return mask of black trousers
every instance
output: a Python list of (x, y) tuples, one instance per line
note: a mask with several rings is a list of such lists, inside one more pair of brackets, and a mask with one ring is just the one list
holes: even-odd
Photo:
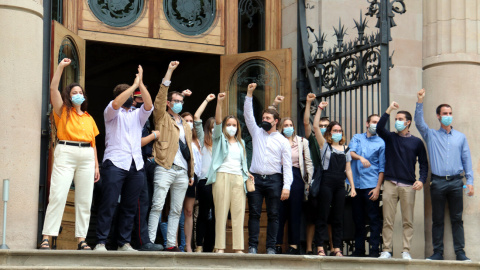
[(445, 203), (448, 201), (454, 246), (455, 254), (464, 253), (465, 240), (464, 237), (464, 230), (462, 217), (463, 209), (463, 182), (462, 178), (453, 179), (448, 181), (443, 178), (439, 178), (432, 176), (430, 189), (432, 209), (432, 238), (434, 250), (434, 253), (438, 253), (443, 254), (444, 248), (443, 242), (444, 234), (444, 227)]
[(113, 215), (117, 206), (120, 194), (121, 196), (120, 204), (118, 206), (117, 231), (117, 242), (118, 246), (122, 246), (126, 243), (130, 243), (133, 226), (133, 219), (137, 210), (139, 196), (144, 184), (144, 169), (137, 171), (133, 159), (131, 166), (128, 171), (116, 167), (110, 160), (106, 160), (102, 165), (101, 176), (102, 181), (101, 186), (101, 200), (98, 208), (97, 227), (96, 233), (98, 244), (105, 244), (109, 233)]
[(370, 231), (370, 247), (369, 254), (379, 254), (380, 236), (383, 224), (381, 219), (379, 201), (378, 199), (374, 201), (370, 200), (370, 195), (368, 193), (374, 189), (371, 188), (367, 189), (356, 189), (357, 194), (352, 200), (352, 215), (355, 226), (355, 252), (361, 254), (365, 254), (366, 223), (364, 218), (369, 217)]
[(142, 189), (138, 200), (136, 213), (134, 217), (134, 227), (132, 235), (132, 243), (131, 243), (134, 248), (139, 248), (143, 245), (151, 242), (148, 233), (148, 215), (150, 208), (152, 204), (153, 184), (153, 180), (155, 168), (155, 163), (144, 158), (144, 171), (145, 169), (144, 185)]
[(324, 175), (320, 188), (320, 192), (318, 196), (318, 216), (315, 228), (315, 242), (317, 246), (323, 246), (323, 242), (329, 240), (327, 227), (330, 211), (332, 211), (332, 220), (331, 218), (333, 247), (336, 248), (342, 248), (343, 226), (343, 220), (345, 200), (346, 190), (345, 192), (344, 180), (342, 181), (330, 178)]
[[(209, 243), (214, 243), (215, 235), (215, 224), (214, 207), (212, 189), (212, 185), (205, 185), (208, 179), (203, 179), (198, 181), (197, 188), (197, 198), (199, 205), (199, 209), (196, 226), (196, 246), (203, 246), (205, 251), (205, 246)], [(209, 228), (213, 228), (213, 230), (209, 230)]]
[(293, 174), (293, 181), (291, 186), (289, 199), (280, 202), (279, 219), (279, 227), (277, 235), (277, 240), (276, 244), (283, 244), (284, 230), (285, 224), (288, 219), (288, 245), (299, 245), (300, 243), (301, 220), (302, 214), (302, 207), (304, 196), (304, 192), (305, 184), (302, 178), (301, 173), (299, 168), (294, 167), (292, 168)]
[(260, 216), (261, 216), (263, 200), (265, 199), (268, 220), (267, 229), (266, 248), (275, 248), (277, 235), (279, 226), (279, 211), (281, 194), (283, 186), (283, 175), (281, 174), (268, 175), (265, 178), (257, 174), (253, 174), (255, 181), (255, 191), (247, 193), (249, 209), (249, 219), (248, 223), (249, 237), (249, 246), (254, 247), (258, 247), (258, 239), (260, 227)]

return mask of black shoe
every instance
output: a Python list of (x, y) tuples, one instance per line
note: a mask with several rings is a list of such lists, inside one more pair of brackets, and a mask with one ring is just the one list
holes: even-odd
[(162, 251), (164, 249), (162, 245), (160, 244), (156, 244), (149, 242), (151, 243), (147, 243), (141, 246), (140, 251)]
[(166, 248), (165, 251), (174, 252), (181, 252), (181, 251), (178, 247), (174, 246), (175, 247)]
[(309, 251), (305, 254), (308, 255), (314, 255), (313, 251)]
[(431, 256), (426, 258), (426, 260), (444, 260), (443, 256), (441, 256), (443, 255), (439, 253), (435, 253)]
[(368, 257), (377, 258), (380, 256), (379, 252), (370, 252), (368, 256)]
[(287, 249), (287, 254), (294, 255), (299, 255), (300, 253), (299, 249), (296, 249), (292, 247), (289, 247), (288, 251)]
[(275, 249), (273, 248), (267, 248), (267, 250), (266, 254), (273, 255), (277, 254), (276, 253)]
[(459, 253), (457, 254), (456, 255), (456, 260), (461, 261), (471, 262), (471, 260), (463, 253)]
[(276, 254), (282, 254), (283, 253), (282, 248), (281, 246), (276, 246), (275, 249)]
[[(352, 257), (365, 257), (365, 253), (363, 252), (359, 252), (355, 251), (351, 254), (347, 256)], [(378, 258), (378, 255), (377, 256)]]
[(251, 254), (257, 254), (257, 247), (250, 246), (248, 249), (248, 253)]

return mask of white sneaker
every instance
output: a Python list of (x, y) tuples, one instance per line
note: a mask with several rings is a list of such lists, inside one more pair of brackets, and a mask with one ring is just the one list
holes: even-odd
[(107, 251), (106, 246), (105, 248), (105, 244), (97, 244), (94, 249), (96, 251)]
[(402, 259), (408, 260), (412, 260), (411, 256), (409, 252), (402, 252)]
[(392, 257), (391, 253), (389, 252), (381, 252), (380, 256), (378, 257), (381, 259), (388, 259)]
[(134, 249), (133, 249), (129, 243), (127, 243), (122, 246), (123, 247), (118, 247), (118, 249), (116, 250), (121, 251), (138, 251)]

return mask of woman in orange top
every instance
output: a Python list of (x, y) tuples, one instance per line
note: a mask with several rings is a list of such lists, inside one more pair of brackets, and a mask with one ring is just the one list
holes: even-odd
[(92, 250), (85, 241), (90, 218), (90, 209), (92, 200), (94, 183), (100, 179), (95, 139), (99, 132), (94, 120), (86, 111), (87, 106), (85, 92), (78, 83), (73, 83), (67, 86), (60, 95), (58, 88), (63, 69), (71, 63), (71, 59), (65, 58), (59, 64), (51, 82), (50, 92), (58, 138), (59, 142), (55, 148), (49, 199), (43, 230), (43, 238), (40, 249), (50, 249), (49, 236), (58, 236), (59, 231), (68, 193), (73, 178), (75, 186), (75, 235), (78, 239), (78, 250)]

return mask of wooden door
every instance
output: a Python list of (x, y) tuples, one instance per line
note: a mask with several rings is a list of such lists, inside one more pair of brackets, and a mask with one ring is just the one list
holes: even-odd
[[(60, 61), (65, 57), (69, 58), (73, 61), (68, 67), (64, 69), (59, 87), (60, 92), (70, 83), (77, 82), (84, 88), (85, 84), (85, 40), (84, 40), (66, 28), (60, 23), (53, 21), (52, 26), (51, 53), (51, 77), (52, 77)], [(74, 198), (74, 187), (71, 187), (68, 196), (62, 221), (62, 230), (57, 239), (56, 245), (58, 249), (76, 249), (77, 246), (75, 236), (75, 221)], [(54, 152), (57, 140), (56, 135), (56, 129), (53, 116), (52, 108), (49, 113), (50, 115), (50, 135), (49, 152), (47, 176), (48, 181), (47, 186), (49, 191), (51, 174), (54, 158)]]
[[(291, 59), (291, 48), (284, 49), (237, 54), (227, 55), (221, 57), (221, 73), (220, 92), (227, 92), (227, 96), (228, 102), (226, 102), (223, 109), (229, 113), (237, 116), (241, 123), (242, 137), (245, 141), (247, 150), (248, 162), (250, 165), (251, 159), (252, 147), (251, 138), (245, 125), (243, 114), (243, 106), (248, 84), (253, 82), (257, 83), (257, 88), (254, 93), (253, 101), (254, 113), (257, 123), (261, 124), (261, 114), (264, 108), (272, 104), (277, 95), (283, 95), (285, 99), (278, 109), (281, 117), (286, 117), (291, 115), (292, 72)], [(259, 253), (265, 253), (265, 246), (267, 222), (265, 203), (262, 208), (262, 214), (260, 222), (260, 227), (259, 244), (258, 249)], [(244, 229), (245, 249), (248, 249), (248, 201), (245, 216)], [(229, 221), (227, 225), (227, 252), (232, 251), (231, 222)]]

